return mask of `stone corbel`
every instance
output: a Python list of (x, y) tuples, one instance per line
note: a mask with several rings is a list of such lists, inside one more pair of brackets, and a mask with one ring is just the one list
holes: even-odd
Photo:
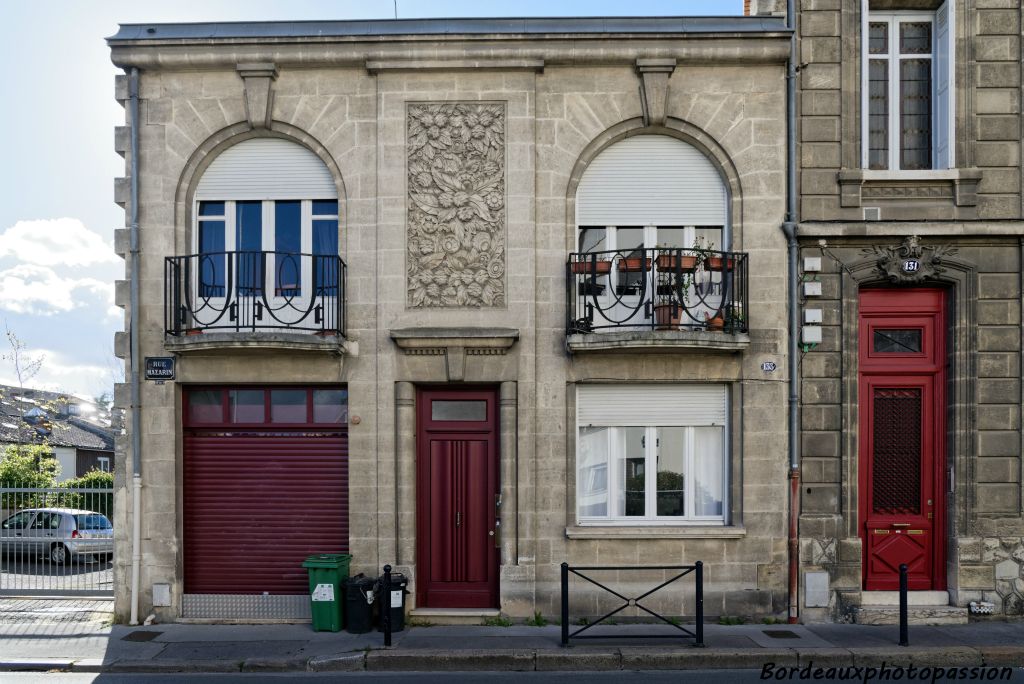
[(248, 63), (238, 64), (236, 68), (244, 84), (244, 93), (246, 110), (249, 124), (254, 128), (269, 128), (272, 120), (272, 113), (273, 97), (272, 82), (277, 79), (278, 72), (274, 63)]
[(637, 59), (636, 64), (636, 71), (640, 78), (640, 93), (643, 116), (645, 126), (662, 126), (665, 122), (669, 79), (676, 66), (676, 59)]

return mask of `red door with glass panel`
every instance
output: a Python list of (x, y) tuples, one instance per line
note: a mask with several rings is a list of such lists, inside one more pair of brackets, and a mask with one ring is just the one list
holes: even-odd
[(910, 590), (945, 589), (944, 575), (945, 361), (944, 291), (934, 288), (893, 290), (865, 290), (861, 292), (859, 327), (859, 403), (860, 425), (859, 507), (864, 554), (864, 581), (866, 590), (896, 590), (899, 585), (899, 565), (907, 564)]
[(498, 516), (499, 494), (496, 392), (492, 389), (482, 390), (425, 389), (418, 392), (417, 497), (417, 549), (418, 605), (425, 607), (452, 608), (498, 608)]

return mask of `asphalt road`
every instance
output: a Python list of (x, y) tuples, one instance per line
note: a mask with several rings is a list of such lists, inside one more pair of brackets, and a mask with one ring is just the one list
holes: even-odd
[(57, 594), (69, 592), (112, 592), (113, 588), (112, 562), (108, 560), (97, 561), (90, 557), (78, 559), (73, 562), (57, 566), (45, 559), (24, 555), (8, 556), (5, 552), (0, 559), (0, 591), (7, 594), (18, 593), (31, 594), (35, 592), (47, 592)]
[[(554, 672), (402, 672), (310, 673), (300, 672), (283, 674), (269, 673), (207, 674), (83, 674), (53, 673), (1, 673), (0, 678), (6, 684), (130, 684), (141, 681), (157, 684), (224, 684), (238, 682), (261, 682), (330, 681), (373, 682), (377, 684), (404, 684), (408, 682), (427, 684), (468, 684), (482, 681), (495, 682), (568, 683), (606, 684), (637, 681), (654, 684), (687, 682), (715, 684), (744, 684), (767, 681), (802, 681), (799, 677), (778, 679), (773, 677), (763, 678), (760, 670), (687, 670), (680, 671)], [(1024, 684), (1024, 669), (1016, 669), (1009, 680), (996, 677), (995, 681), (1009, 681)], [(963, 678), (926, 679), (917, 681), (949, 682), (966, 680)], [(842, 681), (878, 681), (880, 680), (851, 677)], [(986, 677), (973, 681), (992, 681)]]

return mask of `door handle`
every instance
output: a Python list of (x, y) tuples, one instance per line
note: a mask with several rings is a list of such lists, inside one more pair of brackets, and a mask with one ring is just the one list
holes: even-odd
[(495, 522), (495, 529), (489, 532), (490, 536), (494, 537), (495, 548), (501, 548), (500, 538), (500, 534), (501, 520), (497, 519)]
[(456, 517), (455, 524), (456, 528), (460, 527), (461, 525), (461, 514), (460, 512), (456, 512)]

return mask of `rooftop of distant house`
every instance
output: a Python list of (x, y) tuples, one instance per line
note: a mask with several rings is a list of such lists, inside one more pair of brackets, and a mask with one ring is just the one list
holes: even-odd
[(5, 385), (0, 385), (0, 444), (47, 444), (54, 447), (68, 447), (91, 450), (112, 451), (114, 447), (114, 432), (110, 426), (110, 410), (96, 401), (85, 399), (69, 394)]

